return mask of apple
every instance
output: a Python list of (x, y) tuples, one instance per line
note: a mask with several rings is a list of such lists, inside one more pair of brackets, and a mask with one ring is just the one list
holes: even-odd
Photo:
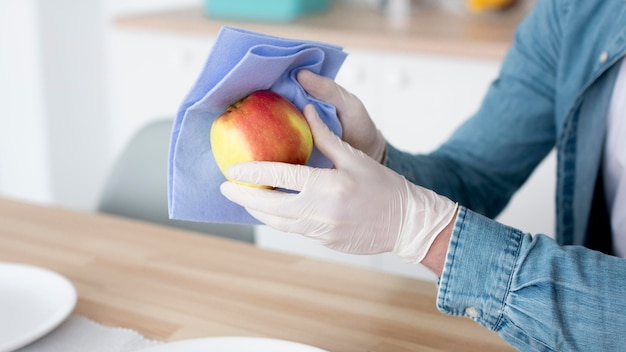
[(214, 158), (221, 172), (225, 175), (226, 170), (231, 166), (238, 163), (250, 161), (268, 161), (283, 162), (295, 164), (306, 164), (311, 154), (313, 147), (313, 138), (308, 123), (300, 110), (284, 97), (270, 90), (261, 90), (252, 93), (228, 107), (226, 111), (216, 118), (212, 124), (210, 134), (211, 146)]

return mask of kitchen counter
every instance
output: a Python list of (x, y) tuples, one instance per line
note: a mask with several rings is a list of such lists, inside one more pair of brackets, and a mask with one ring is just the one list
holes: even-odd
[(305, 17), (290, 23), (274, 23), (248, 22), (208, 18), (201, 8), (183, 9), (151, 14), (126, 16), (117, 18), (114, 23), (118, 27), (214, 36), (222, 25), (229, 25), (279, 36), (328, 42), (351, 48), (450, 55), (501, 60), (510, 45), (516, 26), (528, 11), (533, 1), (527, 1), (516, 8), (503, 13), (479, 15), (461, 15), (435, 8), (422, 8), (403, 20), (394, 20), (380, 11), (369, 7), (361, 6), (335, 5), (327, 14)]
[(55, 271), (69, 279), (77, 289), (78, 302), (73, 314), (86, 317), (103, 325), (131, 329), (150, 339), (172, 341), (215, 336), (248, 336), (290, 340), (332, 351), (514, 351), (500, 337), (467, 318), (448, 316), (436, 311), (436, 284), (393, 275), (264, 250), (247, 243), (101, 214), (87, 213), (20, 202), (0, 197), (0, 258), (4, 261), (33, 265)]

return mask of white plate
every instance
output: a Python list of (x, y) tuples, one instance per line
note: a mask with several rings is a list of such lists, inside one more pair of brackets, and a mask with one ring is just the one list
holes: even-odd
[(215, 337), (213, 338), (205, 338), (185, 340), (181, 341), (168, 343), (139, 351), (142, 352), (178, 352), (182, 351), (187, 352), (248, 352), (252, 351), (259, 352), (327, 352), (327, 351), (311, 346), (289, 341), (266, 338), (244, 337)]
[(0, 263), (0, 352), (9, 351), (22, 347), (40, 338), (52, 330), (67, 318), (74, 308), (77, 298), (75, 287), (64, 277), (49, 270), (28, 265), (13, 263)]

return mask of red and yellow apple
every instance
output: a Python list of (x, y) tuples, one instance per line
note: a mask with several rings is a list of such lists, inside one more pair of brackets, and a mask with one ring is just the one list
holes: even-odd
[(298, 109), (291, 102), (275, 92), (267, 90), (261, 90), (253, 93), (229, 106), (226, 111), (216, 118), (212, 125), (210, 134), (211, 146), (214, 158), (221, 172), (225, 175), (228, 168), (234, 164), (250, 161), (268, 161), (283, 162), (295, 164), (305, 164), (310, 157), (313, 147), (313, 138), (306, 119)]

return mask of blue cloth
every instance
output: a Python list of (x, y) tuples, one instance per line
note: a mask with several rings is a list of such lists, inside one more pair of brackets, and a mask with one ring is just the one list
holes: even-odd
[[(334, 107), (308, 96), (294, 78), (296, 73), (303, 68), (334, 79), (346, 56), (341, 47), (324, 43), (281, 38), (230, 27), (223, 27), (218, 34), (204, 67), (196, 82), (182, 103), (173, 127), (169, 157), (169, 216), (173, 219), (207, 222), (253, 224), (259, 223), (241, 207), (231, 202), (220, 194), (219, 185), (226, 180), (215, 163), (210, 144), (210, 130), (213, 120), (225, 111), (228, 106), (255, 91), (269, 89), (291, 100), (300, 110), (308, 103), (314, 104), (322, 118), (333, 132), (341, 137), (341, 127)], [(331, 163), (315, 148), (308, 164), (317, 167), (330, 167)]]
[[(521, 351), (623, 351), (626, 345), (626, 259), (618, 258), (583, 247), (588, 239), (611, 236), (595, 228), (588, 231), (595, 184), (601, 162), (607, 111), (618, 65), (626, 53), (626, 2), (622, 0), (539, 0), (529, 15), (519, 26), (498, 78), (491, 86), (478, 112), (465, 123), (439, 148), (429, 155), (409, 155), (389, 145), (385, 164), (413, 181), (462, 203), (452, 236), (443, 273), (439, 281), (438, 308), (445, 313), (469, 317), (497, 333)], [(556, 240), (540, 234), (533, 236), (490, 219), (498, 214), (539, 163), (554, 147), (557, 151)]]

